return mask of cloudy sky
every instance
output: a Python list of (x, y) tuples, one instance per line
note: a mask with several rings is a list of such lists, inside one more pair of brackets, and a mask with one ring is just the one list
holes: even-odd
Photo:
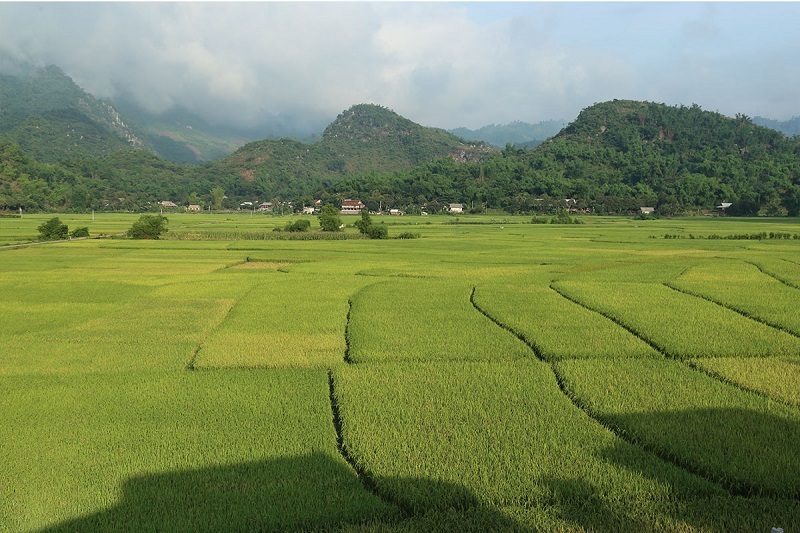
[(786, 120), (800, 114), (800, 2), (763, 3), (541, 2), (406, 2), (80, 3), (0, 2), (0, 70), (15, 61), (58, 65), (82, 87), (97, 96), (115, 98), (126, 92), (147, 109), (158, 112), (179, 104), (212, 121), (251, 125), (271, 114), (313, 113), (334, 119), (339, 112), (357, 103), (379, 103), (422, 125), (446, 128), (483, 126), (514, 121), (573, 120), (584, 107), (615, 98), (700, 106), (732, 116), (737, 113)]

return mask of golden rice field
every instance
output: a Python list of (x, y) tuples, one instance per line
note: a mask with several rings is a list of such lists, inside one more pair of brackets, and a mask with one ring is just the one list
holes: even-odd
[[(725, 238), (751, 234), (800, 233), (797, 219), (709, 219), (640, 220), (592, 217), (575, 226), (529, 224), (529, 218), (476, 216), (387, 217), (389, 240), (359, 239), (348, 216), (344, 237), (275, 238), (290, 217), (200, 213), (169, 216), (169, 232), (162, 240), (136, 241), (119, 237), (138, 216), (121, 214), (62, 215), (71, 228), (88, 225), (92, 239), (0, 248), (0, 532), (129, 531), (743, 531), (800, 530), (800, 240)], [(0, 218), (0, 244), (29, 244), (48, 215)], [(392, 239), (404, 231), (420, 238)]]

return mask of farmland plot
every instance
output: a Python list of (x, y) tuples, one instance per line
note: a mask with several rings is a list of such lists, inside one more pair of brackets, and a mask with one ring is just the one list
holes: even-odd
[(233, 305), (223, 323), (202, 342), (192, 366), (196, 368), (251, 367), (326, 367), (343, 362), (345, 351), (345, 331), (348, 309), (348, 296), (360, 286), (372, 280), (356, 276), (336, 277), (320, 275), (257, 271), (238, 276), (248, 278), (252, 288)]
[(683, 291), (703, 297), (735, 310), (747, 316), (800, 336), (800, 314), (797, 309), (800, 298), (800, 290), (786, 285), (763, 273), (754, 265), (738, 261), (721, 260), (699, 264), (689, 269), (676, 279), (670, 282), (669, 285)]
[[(788, 499), (765, 510), (765, 501), (731, 497), (721, 487), (677, 468), (622, 440), (581, 412), (560, 392), (550, 368), (543, 362), (521, 360), (513, 362), (415, 362), (359, 364), (334, 369), (334, 394), (342, 419), (342, 433), (345, 451), (376, 485), (378, 492), (408, 511), (422, 515), (455, 509), (486, 529), (512, 529), (507, 522), (529, 528), (619, 530), (633, 528), (668, 531), (707, 527), (724, 529), (759, 525), (791, 517), (800, 507)], [(501, 511), (502, 517), (487, 515), (486, 508)]]
[[(692, 340), (691, 365), (743, 385), (784, 399), (781, 405), (742, 391), (730, 398), (715, 392), (721, 381), (685, 367), (674, 385), (673, 367), (638, 351), (642, 343), (611, 320), (569, 301), (548, 287), (583, 289), (616, 292), (621, 278), (704, 303), (756, 326), (740, 314), (662, 286), (690, 267), (722, 255), (765, 265), (778, 260), (789, 278), (797, 244), (657, 239), (665, 230), (719, 233), (720, 220), (635, 221), (598, 218), (571, 228), (526, 224), (527, 216), (502, 224), (449, 224), (450, 217), (405, 217), (397, 229), (419, 232), (424, 238), (408, 240), (278, 241), (81, 241), (0, 252), (0, 444), (0, 531), (183, 531), (210, 530), (419, 531), (554, 530), (577, 531), (768, 531), (773, 525), (800, 531), (800, 500), (758, 474), (784, 466), (790, 481), (797, 470), (794, 450), (780, 457), (781, 436), (748, 467), (729, 449), (737, 431), (753, 426), (794, 439), (796, 422), (782, 410), (797, 387), (778, 387), (775, 382), (796, 380), (796, 355), (738, 359), (738, 367), (695, 351), (715, 337), (704, 334)], [(176, 215), (169, 220), (191, 232), (197, 227), (264, 232), (287, 220), (226, 214), (210, 216)], [(706, 421), (714, 432), (699, 437), (708, 449), (678, 441), (675, 418)], [(665, 305), (646, 322), (682, 325), (685, 308)], [(531, 348), (497, 324), (513, 329), (541, 351), (552, 366), (537, 360)], [(567, 384), (580, 405), (592, 401), (592, 419), (558, 388)], [(128, 214), (102, 224), (126, 230), (136, 217)], [(748, 434), (741, 441), (752, 450), (763, 442)], [(43, 220), (21, 219), (32, 233)], [(681, 346), (678, 328), (664, 339)], [(751, 489), (764, 497), (731, 496)], [(674, 398), (663, 399), (658, 386), (671, 390)], [(718, 427), (731, 428), (725, 441)], [(744, 346), (750, 337), (734, 334)]]
[(451, 360), (510, 359), (534, 356), (528, 347), (512, 335), (499, 328), (470, 304), (471, 285), (457, 281), (416, 279), (412, 280), (383, 281), (367, 286), (353, 296), (348, 329), (348, 359), (352, 362), (418, 360)]
[(767, 274), (787, 285), (800, 289), (800, 262), (794, 254), (790, 256), (773, 256), (761, 255), (751, 259), (751, 262)]
[(746, 388), (766, 395), (774, 399), (791, 405), (800, 406), (800, 357), (776, 357), (772, 358), (710, 358), (694, 359), (690, 361), (691, 365), (708, 373)]
[(557, 362), (556, 367), (567, 390), (587, 410), (631, 440), (710, 479), (718, 480), (735, 492), (744, 495), (765, 495), (797, 499), (800, 495), (800, 446), (800, 411), (716, 380), (675, 361), (618, 359), (605, 361), (590, 360)]
[(338, 452), (332, 424), (326, 371), (298, 369), (267, 373), (231, 370), (224, 372), (151, 372), (57, 376), (13, 376), (1, 378), (0, 412), (5, 414), (0, 433), (4, 453), (0, 455), (0, 468), (4, 481), (0, 504), (0, 530), (27, 531), (46, 527), (50, 531), (169, 531), (294, 530), (393, 517), (394, 509), (366, 491)]
[(745, 356), (785, 356), (800, 354), (800, 338), (745, 317), (731, 310), (697, 297), (681, 293), (662, 284), (632, 282), (600, 283), (589, 281), (560, 281), (551, 285), (559, 292), (590, 309), (600, 312), (632, 331), (668, 355), (679, 358)]
[(549, 287), (547, 283), (533, 281), (529, 284), (521, 280), (516, 284), (482, 284), (476, 287), (473, 299), (476, 305), (490, 316), (522, 337), (544, 358), (549, 361), (566, 358), (649, 357), (661, 357), (656, 350), (609, 319), (568, 300)]

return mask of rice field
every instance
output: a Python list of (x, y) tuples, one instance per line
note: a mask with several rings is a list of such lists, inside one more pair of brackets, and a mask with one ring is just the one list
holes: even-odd
[[(664, 239), (664, 235), (720, 236), (768, 231), (799, 232), (797, 219), (678, 219), (646, 221), (593, 217), (576, 226), (533, 225), (526, 217), (387, 217), (390, 240), (361, 240), (346, 216), (345, 238), (292, 240), (261, 237), (297, 218), (226, 214), (171, 215), (167, 239), (137, 242), (109, 236), (126, 231), (138, 215), (105, 214), (60, 216), (70, 227), (87, 226), (96, 239), (0, 248), (0, 532), (129, 531), (739, 531), (800, 530), (800, 325), (795, 303), (800, 286), (800, 241), (732, 241), (724, 238)], [(23, 244), (33, 240), (46, 215), (28, 215), (0, 221), (0, 243)], [(390, 239), (401, 232), (419, 233), (420, 239)]]

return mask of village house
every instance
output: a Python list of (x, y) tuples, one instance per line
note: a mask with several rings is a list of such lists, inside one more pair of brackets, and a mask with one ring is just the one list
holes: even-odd
[(653, 207), (640, 207), (640, 214), (646, 215), (647, 214), (651, 215), (655, 213), (655, 208)]
[(172, 208), (179, 207), (174, 202), (170, 201), (161, 201), (160, 204), (165, 208)]
[(186, 207), (186, 211), (189, 212), (198, 212), (201, 210), (200, 205), (192, 204), (191, 204)]
[(360, 200), (352, 200), (348, 199), (343, 201), (340, 211), (341, 215), (347, 215), (351, 214), (356, 215), (360, 214), (362, 210), (366, 207)]
[(316, 209), (312, 206), (304, 206), (302, 212), (302, 214), (307, 215), (313, 215), (315, 210)]
[(464, 207), (463, 209), (463, 204), (456, 203), (453, 203), (449, 204), (448, 209), (447, 209), (449, 213), (463, 213)]
[(259, 209), (261, 211), (272, 211), (273, 206), (271, 202), (264, 202), (260, 204)]

